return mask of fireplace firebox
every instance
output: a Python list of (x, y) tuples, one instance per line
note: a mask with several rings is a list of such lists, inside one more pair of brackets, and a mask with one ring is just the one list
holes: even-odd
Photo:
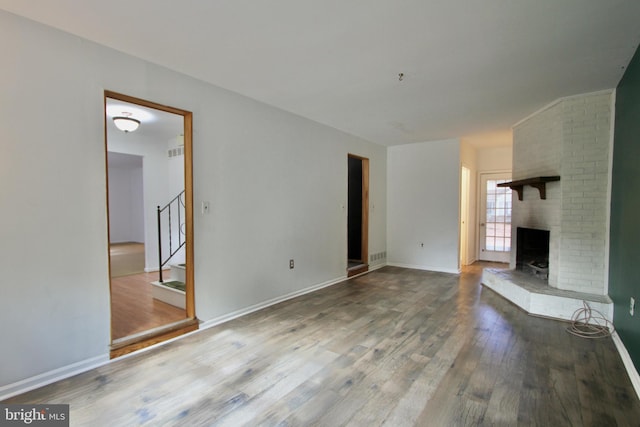
[(548, 281), (549, 261), (549, 240), (550, 232), (547, 230), (542, 230), (530, 228), (518, 227), (517, 232), (516, 259), (516, 269), (529, 273)]

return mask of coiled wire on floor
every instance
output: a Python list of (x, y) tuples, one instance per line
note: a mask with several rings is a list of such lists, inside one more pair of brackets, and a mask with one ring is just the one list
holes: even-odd
[(567, 332), (580, 337), (593, 339), (610, 337), (614, 330), (613, 324), (599, 311), (591, 308), (586, 301), (583, 301), (583, 307), (575, 311), (572, 316), (571, 326), (567, 328)]

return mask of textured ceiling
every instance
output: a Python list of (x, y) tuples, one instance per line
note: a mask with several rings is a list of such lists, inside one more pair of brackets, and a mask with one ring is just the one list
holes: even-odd
[[(559, 97), (616, 87), (640, 40), (640, 0), (348, 0), (273, 0), (267, 1), (137, 0), (133, 1), (63, 0), (0, 0), (0, 8), (69, 32), (378, 143), (389, 145), (457, 137), (491, 142), (491, 135), (507, 135), (512, 124)], [(404, 73), (404, 80), (399, 82), (398, 73)]]

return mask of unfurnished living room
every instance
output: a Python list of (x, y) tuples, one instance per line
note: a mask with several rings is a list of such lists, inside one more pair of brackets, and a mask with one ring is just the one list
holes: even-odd
[(125, 2), (0, 0), (0, 110), (1, 290), (0, 425), (51, 425), (318, 426), (637, 426), (640, 421), (640, 317), (635, 303), (640, 296), (640, 141), (640, 4), (637, 0), (271, 1), (182, 2), (142, 0)]

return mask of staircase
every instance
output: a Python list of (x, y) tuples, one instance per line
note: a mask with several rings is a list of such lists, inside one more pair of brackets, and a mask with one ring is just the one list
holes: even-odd
[(186, 277), (185, 264), (175, 263), (170, 265), (170, 279), (165, 281), (163, 275), (163, 268), (186, 243), (185, 226), (185, 213), (184, 190), (163, 207), (157, 206), (158, 250), (159, 278), (158, 282), (152, 282), (152, 294), (153, 298), (184, 309), (185, 305), (185, 290)]
[[(159, 275), (159, 282), (164, 282), (162, 269), (171, 259), (186, 243), (185, 226), (184, 220), (185, 216), (185, 202), (184, 200), (185, 192), (184, 190), (163, 207), (157, 206), (158, 249)], [(163, 252), (163, 240), (168, 243)]]

